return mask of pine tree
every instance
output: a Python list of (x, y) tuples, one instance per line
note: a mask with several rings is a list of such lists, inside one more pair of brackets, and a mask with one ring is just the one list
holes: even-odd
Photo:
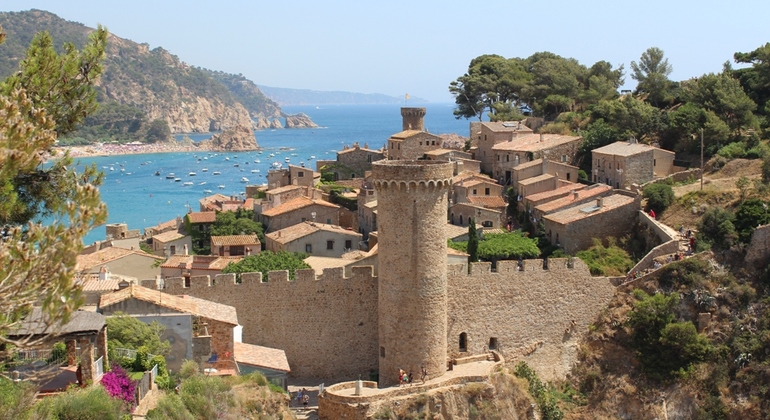
[(478, 237), (474, 218), (470, 216), (469, 221), (469, 225), (468, 236), (469, 234), (468, 246), (469, 262), (479, 262), (478, 251), (479, 241)]

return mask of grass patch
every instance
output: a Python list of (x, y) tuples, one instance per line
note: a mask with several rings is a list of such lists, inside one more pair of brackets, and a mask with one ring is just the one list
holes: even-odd
[(623, 276), (635, 265), (627, 251), (618, 246), (613, 238), (609, 238), (609, 244), (605, 247), (599, 239), (594, 239), (594, 245), (586, 250), (580, 251), (575, 255), (585, 262), (589, 268), (592, 275), (611, 276)]

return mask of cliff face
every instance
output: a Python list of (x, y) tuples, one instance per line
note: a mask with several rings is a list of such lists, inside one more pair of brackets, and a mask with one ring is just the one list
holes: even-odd
[(313, 128), (318, 127), (307, 115), (303, 113), (292, 115), (286, 115), (286, 128)]
[(142, 109), (150, 121), (159, 118), (166, 120), (172, 132), (204, 132), (251, 126), (252, 122), (248, 112), (243, 105), (236, 101), (226, 88), (206, 75), (202, 70), (189, 66), (170, 53), (160, 48), (149, 50), (145, 44), (139, 44), (111, 35), (106, 52), (105, 71), (100, 83), (104, 99), (115, 101)]

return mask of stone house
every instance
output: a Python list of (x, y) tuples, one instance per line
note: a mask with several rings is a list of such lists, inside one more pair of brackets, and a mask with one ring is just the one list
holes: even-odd
[(169, 256), (179, 254), (187, 254), (192, 247), (192, 238), (183, 231), (181, 229), (176, 231), (170, 231), (154, 235), (152, 239), (152, 247), (154, 255), (165, 256)]
[(145, 238), (152, 238), (154, 235), (171, 231), (175, 231), (179, 229), (182, 225), (183, 221), (181, 217), (176, 218), (165, 222), (160, 223), (156, 226), (145, 228)]
[(358, 178), (364, 176), (365, 172), (371, 171), (372, 163), (385, 158), (384, 150), (374, 150), (369, 148), (367, 143), (363, 148), (360, 147), (358, 141), (351, 147), (345, 146), (342, 151), (337, 152), (337, 156), (336, 161), (321, 161), (317, 162), (318, 170), (324, 172), (331, 172), (334, 176), (334, 180), (341, 180)]
[(449, 207), (450, 217), (450, 223), (459, 226), (468, 226), (470, 217), (473, 217), (476, 223), (481, 225), (486, 228), (499, 228), (503, 226), (504, 214), (504, 209), (489, 208), (470, 203), (458, 203)]
[(472, 177), (465, 179), (460, 182), (453, 185), (452, 198), (452, 203), (457, 203), (470, 202), (472, 198), (481, 197), (486, 197), (490, 198), (494, 197), (499, 198), (502, 202), (502, 186), (493, 181), (491, 178)]
[[(514, 138), (513, 140), (497, 144), (492, 147), (492, 173), (494, 178), (500, 180), (511, 180), (513, 176), (513, 171), (518, 165), (538, 159), (546, 159), (550, 161), (569, 165), (573, 163), (583, 140), (581, 136), (567, 136), (555, 134), (529, 134)], [(573, 181), (577, 181), (577, 167), (573, 171), (568, 171)], [(556, 173), (558, 169), (552, 168), (550, 172)], [(541, 174), (549, 172), (546, 168)], [(561, 176), (566, 178), (566, 173)]]
[(548, 214), (543, 217), (546, 235), (552, 244), (561, 247), (566, 253), (573, 255), (578, 251), (586, 249), (592, 246), (594, 237), (603, 241), (609, 237), (619, 238), (630, 233), (633, 229), (637, 221), (641, 197), (637, 195), (616, 190), (615, 194), (597, 199), (591, 202)]
[(497, 174), (499, 180), (505, 185), (509, 185), (517, 189), (519, 181), (525, 179), (546, 174), (550, 174), (563, 181), (577, 182), (579, 168), (575, 166), (542, 158), (527, 162), (521, 163), (510, 170), (504, 170)]
[(620, 141), (592, 150), (592, 178), (594, 182), (604, 183), (618, 189), (625, 189), (634, 184), (640, 185), (649, 182), (656, 178), (664, 177), (673, 173), (677, 170), (674, 164), (675, 153), (649, 145), (638, 143), (634, 140), (629, 142)]
[(287, 169), (268, 170), (267, 178), (268, 188), (273, 189), (291, 185), (307, 187), (313, 187), (320, 178), (320, 174), (315, 172), (311, 169), (303, 166), (298, 166), (289, 164)]
[(216, 255), (179, 255), (171, 255), (167, 260), (160, 265), (160, 274), (162, 278), (175, 277), (182, 277), (188, 279), (192, 276), (205, 275), (209, 275), (213, 276), (221, 273), (228, 264), (240, 261), (243, 257), (238, 256), (234, 257), (224, 257)]
[(424, 127), (424, 117), (426, 112), (426, 108), (419, 108), (401, 107), (402, 123), (402, 131), (398, 133), (391, 135), (387, 142), (387, 155), (389, 160), (410, 160), (423, 159), (429, 151), (441, 149), (444, 141), (439, 136), (428, 133)]
[(233, 256), (242, 256), (257, 255), (261, 250), (261, 243), (256, 234), (251, 234), (247, 235), (211, 236), (211, 254), (226, 257)]
[(200, 212), (217, 211), (221, 212), (226, 211), (235, 211), (241, 208), (252, 210), (254, 206), (254, 199), (250, 197), (249, 198), (241, 199), (235, 196), (225, 196), (221, 194), (213, 194), (215, 195), (205, 197), (199, 200), (200, 208)]
[(234, 344), (234, 355), (241, 375), (245, 375), (257, 371), (263, 374), (268, 381), (283, 388), (284, 390), (288, 390), (288, 375), (291, 370), (284, 350), (244, 343), (237, 341)]
[(254, 210), (258, 214), (296, 198), (303, 197), (314, 199), (321, 199), (323, 196), (323, 192), (317, 189), (308, 187), (293, 185), (289, 185), (265, 191), (265, 197), (261, 200), (256, 200)]
[(139, 249), (139, 242), (141, 237), (141, 233), (139, 229), (129, 230), (127, 224), (123, 223), (106, 224), (106, 241), (111, 242), (111, 245), (115, 247), (119, 247), (127, 249)]
[(321, 200), (316, 200), (305, 197), (298, 197), (263, 212), (258, 216), (259, 220), (263, 225), (267, 234), (305, 221), (311, 221), (315, 220), (327, 224), (339, 224), (339, 210), (340, 206)]
[(612, 194), (613, 189), (609, 186), (604, 184), (596, 184), (586, 187), (585, 185), (575, 184), (576, 188), (569, 190), (565, 195), (562, 189), (554, 190), (551, 194), (559, 190), (560, 194), (553, 194), (549, 196), (545, 193), (541, 196), (536, 195), (527, 197), (531, 200), (530, 209), (532, 209), (533, 216), (539, 219), (545, 215), (550, 214), (563, 209), (586, 203), (600, 197)]
[(298, 252), (306, 253), (314, 256), (329, 257), (341, 257), (344, 253), (359, 249), (359, 244), (363, 238), (363, 234), (335, 225), (307, 221), (267, 234), (265, 238), (267, 250), (275, 252), (279, 251)]
[(125, 276), (140, 279), (153, 279), (160, 273), (160, 269), (156, 266), (165, 259), (159, 256), (149, 254), (139, 250), (128, 250), (116, 247), (110, 247), (88, 254), (81, 254), (76, 257), (76, 270), (80, 278), (84, 278), (90, 275), (99, 275), (103, 269), (120, 276)]
[(203, 212), (190, 212), (184, 216), (185, 224), (185, 231), (190, 233), (191, 241), (196, 253), (200, 253), (203, 252), (210, 247), (209, 238), (211, 228), (216, 221), (217, 212), (213, 211), (207, 211)]
[(215, 368), (237, 371), (233, 357), (236, 328), (240, 328), (235, 307), (184, 295), (177, 296), (137, 285), (131, 285), (124, 289), (102, 296), (99, 303), (99, 312), (108, 317), (120, 312), (134, 317), (148, 324), (157, 321), (166, 328), (160, 340), (169, 340), (172, 348), (166, 358), (168, 368), (175, 371), (180, 368), (183, 360), (195, 360), (194, 353), (197, 347), (210, 348), (210, 353), (218, 355)]
[[(481, 172), (492, 174), (494, 168), (495, 156), (493, 151), (493, 147), (498, 144), (512, 141), (520, 136), (531, 134), (532, 130), (520, 121), (509, 121), (507, 122), (482, 122), (476, 125), (471, 124), (471, 139), (475, 142), (475, 146), (471, 150), (474, 159), (481, 162)], [(475, 126), (478, 130), (473, 130)]]

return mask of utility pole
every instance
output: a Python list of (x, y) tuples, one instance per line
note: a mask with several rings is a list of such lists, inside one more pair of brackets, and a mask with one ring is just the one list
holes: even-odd
[(701, 192), (703, 189), (703, 179), (704, 173), (703, 175), (704, 165), (704, 142), (703, 138), (704, 132), (703, 128), (701, 128), (701, 137), (700, 141), (701, 151), (701, 163), (700, 168), (701, 172), (700, 187)]

